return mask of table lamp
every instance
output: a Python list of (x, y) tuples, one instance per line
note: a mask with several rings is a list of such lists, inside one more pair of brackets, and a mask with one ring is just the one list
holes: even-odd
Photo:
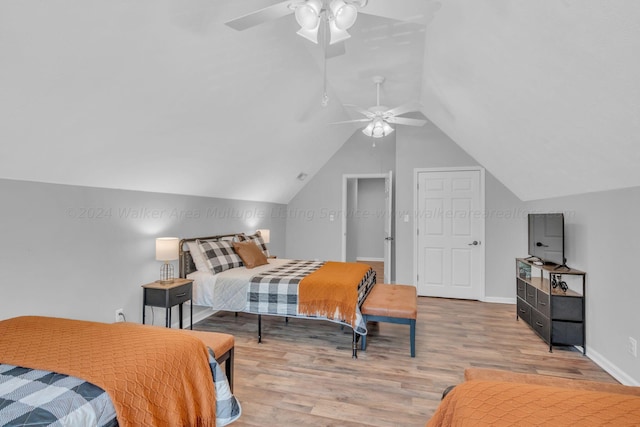
[(157, 281), (162, 284), (169, 284), (174, 282), (174, 269), (170, 261), (177, 260), (179, 253), (179, 239), (174, 237), (162, 237), (156, 239), (156, 260), (164, 262), (160, 270), (160, 279)]

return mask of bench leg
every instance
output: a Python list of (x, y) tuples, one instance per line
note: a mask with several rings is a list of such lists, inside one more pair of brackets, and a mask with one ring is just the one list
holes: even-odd
[(411, 357), (415, 357), (415, 339), (416, 321), (415, 319), (411, 319), (410, 324), (410, 339)]

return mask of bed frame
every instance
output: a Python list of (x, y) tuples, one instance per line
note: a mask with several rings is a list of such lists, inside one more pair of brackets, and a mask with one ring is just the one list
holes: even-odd
[[(185, 238), (180, 240), (179, 245), (179, 278), (185, 278), (189, 274), (196, 271), (196, 268), (189, 250), (184, 248), (186, 243), (198, 240), (219, 240), (231, 238), (242, 233), (235, 233), (231, 234), (225, 234), (203, 237)], [(360, 336), (354, 330), (352, 334), (352, 357), (357, 359), (357, 349)], [(257, 313), (258, 319), (258, 343), (261, 343), (262, 333), (262, 315)], [(288, 316), (280, 316), (285, 318), (285, 322), (288, 322)], [(361, 303), (366, 299), (366, 294)]]

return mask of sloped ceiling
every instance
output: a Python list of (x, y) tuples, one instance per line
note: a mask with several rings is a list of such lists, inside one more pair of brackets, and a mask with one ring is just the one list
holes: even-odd
[(302, 171), (312, 176), (359, 127), (327, 123), (358, 117), (341, 105), (345, 103), (367, 107), (375, 104), (375, 89), (370, 77), (381, 74), (387, 78), (381, 96), (389, 107), (421, 99), (424, 114), (524, 200), (640, 185), (638, 136), (640, 129), (640, 64), (640, 2), (591, 0), (538, 1), (486, 0), (369, 0), (370, 14), (360, 14), (345, 45), (346, 53), (326, 60), (329, 106), (321, 108), (324, 60), (322, 49), (296, 35), (296, 20), (291, 15), (238, 33), (223, 22), (272, 4), (275, 0), (92, 0), (2, 0), (0, 6), (0, 178), (287, 203), (304, 184), (295, 178)]
[(571, 0), (555, 1), (447, 0), (426, 31), (422, 89), (423, 113), (524, 201), (635, 186), (640, 184), (640, 2), (631, 0)]

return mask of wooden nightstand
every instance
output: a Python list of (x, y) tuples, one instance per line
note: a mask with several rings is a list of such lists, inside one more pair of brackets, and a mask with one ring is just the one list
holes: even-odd
[[(145, 306), (162, 307), (166, 309), (166, 327), (171, 327), (171, 308), (177, 304), (179, 307), (179, 327), (183, 329), (183, 303), (192, 299), (192, 288), (193, 280), (187, 279), (175, 279), (173, 283), (167, 284), (162, 284), (158, 282), (154, 282), (143, 285), (143, 292), (142, 323), (145, 324)], [(190, 304), (190, 329), (193, 329), (193, 304)]]

